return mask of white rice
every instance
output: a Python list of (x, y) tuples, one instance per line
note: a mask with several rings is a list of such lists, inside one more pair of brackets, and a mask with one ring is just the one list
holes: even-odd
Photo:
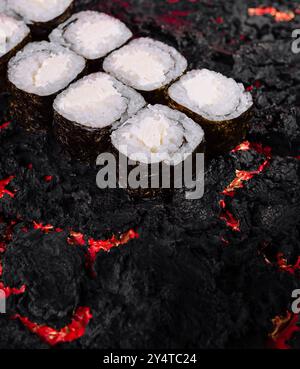
[(200, 70), (193, 70), (182, 77), (170, 87), (168, 92), (170, 97), (178, 104), (200, 115), (206, 119), (213, 121), (220, 121), (233, 119), (238, 117), (246, 111), (254, 104), (250, 93), (245, 91), (243, 84), (237, 82), (231, 78), (228, 78), (219, 73), (205, 69)]
[(47, 22), (52, 20), (64, 13), (74, 0), (8, 0), (7, 5), (8, 11), (12, 11), (18, 16), (22, 17), (27, 24), (30, 24), (36, 22)]
[(7, 15), (0, 13), (0, 57), (5, 55), (12, 50), (18, 45), (29, 35), (30, 31), (26, 24), (22, 21), (17, 20)]
[(68, 86), (85, 68), (85, 59), (66, 48), (56, 44), (43, 41), (41, 42), (34, 42), (29, 44), (14, 57), (10, 61), (8, 65), (8, 77), (10, 82), (14, 84), (17, 88), (26, 92), (41, 96), (48, 96), (56, 93)]
[(160, 162), (175, 165), (181, 162), (189, 155), (195, 151), (204, 138), (204, 133), (201, 127), (184, 114), (162, 105), (149, 105), (140, 111), (111, 134), (111, 139), (112, 143), (117, 150), (132, 160), (148, 164)]
[(141, 91), (152, 91), (167, 85), (180, 76), (187, 69), (187, 60), (175, 49), (161, 42), (148, 38), (140, 38), (132, 41), (127, 45), (109, 55), (104, 61), (103, 67), (105, 71), (111, 74), (126, 84)]
[(50, 41), (57, 42), (72, 49), (74, 51), (87, 59), (94, 60), (105, 56), (112, 51), (118, 48), (127, 42), (133, 35), (126, 25), (117, 19), (106, 14), (93, 11), (82, 11), (74, 15), (52, 32), (49, 37)]
[(55, 111), (68, 120), (92, 128), (102, 128), (114, 124), (118, 124), (126, 120), (142, 108), (145, 104), (143, 97), (137, 92), (121, 83), (111, 76), (105, 73), (99, 72), (87, 76), (69, 86), (69, 88), (58, 95), (54, 102), (54, 107)]

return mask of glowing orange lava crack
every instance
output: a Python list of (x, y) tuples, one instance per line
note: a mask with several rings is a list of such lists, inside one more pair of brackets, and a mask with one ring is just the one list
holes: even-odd
[(270, 348), (279, 349), (288, 349), (291, 347), (287, 343), (292, 337), (294, 333), (300, 331), (300, 327), (297, 326), (299, 317), (298, 314), (294, 314), (290, 312), (287, 312), (286, 316), (277, 316), (272, 320), (273, 326), (273, 331), (269, 334), (269, 338), (268, 345)]
[[(272, 156), (270, 147), (265, 147), (260, 144), (256, 143), (250, 143), (249, 141), (245, 141), (232, 150), (232, 152), (245, 151), (252, 149), (259, 153), (265, 155), (266, 159), (259, 167), (256, 171), (250, 171), (236, 170), (236, 176), (234, 180), (222, 191), (222, 194), (226, 196), (234, 197), (236, 190), (244, 187), (244, 182), (249, 180), (253, 178), (254, 176), (259, 174), (264, 171), (269, 164)], [(240, 231), (240, 223), (228, 209), (226, 209), (226, 204), (224, 200), (220, 200), (219, 204), (221, 209), (220, 219), (225, 221), (228, 227), (229, 227), (234, 231)]]
[(9, 120), (8, 122), (6, 122), (0, 125), (0, 130), (3, 130), (7, 128), (11, 123)]
[(92, 315), (89, 307), (79, 307), (75, 312), (72, 319), (71, 323), (65, 327), (59, 330), (50, 327), (45, 325), (40, 325), (36, 323), (32, 322), (26, 317), (21, 316), (18, 314), (12, 316), (12, 319), (19, 319), (25, 327), (26, 327), (33, 333), (37, 334), (43, 341), (52, 346), (65, 342), (71, 342), (82, 337), (85, 333), (87, 326), (92, 318)]
[(6, 186), (16, 177), (14, 176), (9, 176), (8, 178), (1, 180), (0, 181), (0, 199), (4, 197), (5, 194), (9, 195), (12, 198), (14, 198), (15, 194), (12, 192), (6, 189)]
[(120, 236), (120, 238), (116, 238), (115, 236), (107, 240), (98, 240), (98, 241), (91, 238), (88, 242), (89, 246), (88, 250), (89, 260), (92, 263), (94, 263), (97, 255), (101, 250), (108, 252), (113, 248), (122, 245), (127, 244), (130, 240), (135, 239), (139, 237), (139, 234), (137, 233), (132, 229), (130, 229), (130, 230)]
[(291, 274), (295, 274), (296, 271), (300, 271), (300, 255), (298, 258), (295, 264), (293, 265), (291, 265), (287, 263), (287, 259), (284, 257), (283, 253), (278, 253), (277, 258), (277, 263), (280, 269), (281, 270), (285, 271)]
[(256, 8), (249, 8), (248, 11), (248, 15), (251, 16), (258, 16), (269, 15), (273, 16), (276, 22), (288, 22), (294, 19), (296, 14), (292, 11), (279, 11), (274, 7), (258, 7)]

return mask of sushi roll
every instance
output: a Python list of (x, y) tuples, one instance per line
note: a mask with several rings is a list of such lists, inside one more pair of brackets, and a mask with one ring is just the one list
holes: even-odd
[(4, 86), (5, 79), (6, 73), (7, 63), (11, 57), (12, 57), (16, 54), (18, 50), (22, 49), (30, 40), (30, 30), (23, 21), (15, 19), (3, 13), (0, 13), (0, 71), (1, 81), (0, 79), (1, 86), (1, 90)]
[(134, 90), (124, 85), (111, 76), (105, 73), (99, 72), (94, 74), (91, 74), (72, 84), (55, 99), (54, 104), (54, 133), (58, 141), (75, 157), (83, 161), (95, 163), (97, 156), (108, 149), (109, 143), (109, 138), (112, 127), (123, 122), (142, 108), (145, 104), (143, 97)]
[(113, 17), (106, 14), (95, 11), (83, 11), (75, 14), (65, 22), (59, 25), (49, 36), (50, 41), (60, 43), (61, 45), (69, 47), (73, 51), (87, 59), (90, 67), (90, 71), (100, 71), (100, 60), (112, 51), (123, 45), (132, 37), (132, 33), (124, 23)]
[(154, 40), (150, 38), (138, 38), (109, 55), (104, 61), (103, 68), (106, 72), (111, 74), (118, 79), (129, 86), (141, 92), (149, 103), (163, 102), (165, 95), (165, 90), (171, 82), (175, 80), (183, 74), (187, 67), (187, 60), (175, 49), (159, 41)]
[[(180, 112), (163, 105), (158, 104), (156, 105), (149, 105), (140, 111), (112, 132), (111, 136), (112, 150), (116, 157), (118, 163), (123, 162), (128, 162), (126, 173), (126, 185), (122, 184), (132, 196), (145, 198), (168, 195), (177, 187), (178, 182), (184, 184), (183, 177), (183, 171), (176, 172), (176, 168), (183, 168), (188, 158), (192, 159), (191, 164), (192, 164), (191, 173), (195, 175), (195, 161), (197, 153), (204, 153), (204, 132), (202, 128), (191, 119), (184, 114)], [(139, 176), (140, 185), (130, 183), (130, 174), (136, 167), (143, 168), (143, 172)], [(119, 180), (123, 183), (124, 179), (119, 169), (118, 176)], [(118, 164), (117, 169), (121, 166)]]
[(22, 125), (28, 130), (45, 129), (52, 125), (53, 111), (52, 106), (55, 96), (83, 73), (85, 68), (85, 59), (71, 51), (59, 45), (44, 41), (42, 42), (34, 42), (27, 45), (12, 58), (8, 64), (8, 87), (12, 97), (10, 103), (10, 108), (12, 116)]
[(245, 90), (243, 84), (238, 83), (234, 80), (216, 72), (205, 69), (191, 71), (183, 76), (168, 89), (168, 96), (169, 106), (177, 109), (183, 112), (193, 119), (202, 126), (205, 132), (207, 143), (207, 148), (209, 155), (214, 155), (223, 153), (233, 148), (243, 140), (247, 133), (249, 120), (251, 116), (251, 109), (253, 102), (251, 94)]
[(6, 11), (15, 15), (23, 19), (30, 27), (33, 35), (36, 40), (40, 40), (48, 36), (51, 30), (53, 29), (70, 17), (72, 13), (74, 0), (6, 0)]

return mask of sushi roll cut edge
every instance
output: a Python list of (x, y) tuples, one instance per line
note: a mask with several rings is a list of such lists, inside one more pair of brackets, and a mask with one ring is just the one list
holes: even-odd
[[(250, 93), (245, 91), (241, 84), (238, 84), (234, 81), (240, 88), (247, 100), (246, 109), (237, 116), (233, 116), (228, 118), (216, 119), (216, 117), (211, 116), (211, 118), (201, 112), (197, 112), (193, 109), (182, 102), (177, 101), (171, 96), (170, 91), (180, 84), (180, 81), (194, 71), (192, 71), (187, 73), (172, 84), (166, 92), (167, 105), (184, 113), (204, 128), (207, 148), (207, 155), (211, 157), (228, 152), (244, 140), (250, 127), (250, 121), (253, 114), (253, 101)], [(181, 87), (181, 93), (187, 93), (183, 91)], [(219, 75), (221, 73), (211, 72)], [(208, 93), (204, 90), (204, 94)], [(228, 78), (226, 77), (221, 75), (224, 78)]]
[[(88, 64), (89, 72), (92, 73), (102, 70), (102, 61), (110, 53), (126, 44), (131, 39), (133, 35), (129, 28), (120, 20), (105, 13), (89, 10), (85, 10), (74, 14), (63, 23), (62, 23), (50, 33), (49, 38), (50, 42), (55, 42), (69, 48), (86, 59)], [(89, 36), (93, 40), (89, 43)]]
[[(24, 21), (27, 23), (31, 30), (33, 40), (40, 41), (44, 39), (48, 36), (50, 32), (60, 24), (64, 22), (72, 15), (74, 8), (74, 0), (73, 0), (62, 13), (49, 20), (44, 22), (42, 21), (34, 21), (27, 19), (24, 16)], [(22, 15), (15, 11), (12, 7), (8, 5), (8, 11), (10, 15), (15, 13), (17, 17), (22, 17)]]
[[(19, 51), (27, 44), (31, 41), (31, 37), (30, 30), (23, 22), (19, 20), (15, 20), (15, 19), (5, 14), (0, 13), (0, 17), (2, 17), (6, 18), (11, 21), (15, 22), (21, 25), (23, 29), (24, 36), (16, 45), (1, 56), (0, 57), (0, 82), (1, 84), (0, 89), (1, 91), (5, 89), (7, 80), (6, 74), (7, 72), (7, 64), (12, 57), (16, 55), (18, 51)], [(6, 41), (5, 44), (6, 46)]]
[[(113, 77), (103, 72), (90, 74), (72, 84), (65, 90), (57, 96), (53, 104), (54, 110), (54, 117), (53, 126), (54, 134), (58, 142), (75, 158), (87, 163), (95, 163), (98, 155), (102, 153), (110, 150), (110, 141), (109, 139), (112, 129), (120, 124), (145, 106), (146, 102), (140, 94), (131, 88), (124, 85)], [(103, 95), (103, 103), (101, 107), (101, 95)]]
[[(9, 61), (8, 66), (7, 86), (11, 96), (9, 104), (10, 115), (27, 131), (48, 130), (52, 127), (53, 113), (53, 102), (56, 95), (71, 83), (80, 78), (85, 74), (86, 68), (85, 60), (81, 57), (69, 50), (58, 45), (55, 45), (45, 41), (40, 42), (33, 42), (28, 44), (21, 50)], [(49, 95), (45, 90), (41, 93), (36, 91), (30, 91), (24, 88), (24, 82), (22, 82), (29, 68), (37, 62), (34, 58), (35, 53), (41, 52), (45, 54), (58, 51), (65, 52), (70, 58), (73, 58), (72, 73), (74, 78), (69, 78), (69, 71), (65, 74), (66, 81), (56, 90), (49, 91)], [(29, 63), (26, 68), (19, 67), (18, 63), (22, 64), (22, 60)], [(40, 77), (43, 82), (43, 77), (48, 78), (45, 70), (45, 74)], [(57, 76), (57, 68), (51, 71)], [(28, 79), (31, 76), (27, 75)]]
[[(187, 161), (188, 156), (191, 160), (193, 179), (195, 179), (197, 154), (205, 154), (205, 137), (203, 129), (196, 123), (183, 113), (160, 104), (148, 105), (111, 133), (111, 143), (112, 151), (117, 161), (117, 177), (120, 178), (119, 167), (120, 158), (124, 159), (128, 161), (127, 170), (127, 174), (141, 165), (147, 168), (148, 176), (147, 175), (148, 188), (141, 187), (135, 188), (128, 186), (125, 189), (130, 196), (134, 198), (146, 199), (153, 198), (170, 199), (176, 189), (175, 167), (182, 164), (182, 188), (184, 188), (183, 168)], [(168, 154), (165, 149), (159, 153), (152, 163), (151, 156), (152, 149), (148, 145), (147, 152), (148, 162), (139, 160), (140, 153), (137, 151), (133, 151), (134, 156), (123, 152), (122, 146), (128, 148), (123, 142), (130, 142), (130, 138), (136, 143), (132, 146), (136, 149), (135, 144), (139, 144), (143, 141), (149, 145), (152, 143), (162, 141), (155, 133), (164, 131), (159, 128), (159, 124), (166, 125), (169, 136), (165, 135), (164, 139), (170, 140), (168, 144), (172, 145), (172, 140), (176, 139), (176, 134), (182, 135), (182, 141), (178, 142), (179, 150), (174, 156), (179, 153), (183, 159), (176, 162), (171, 160), (172, 155), (168, 158)], [(167, 189), (162, 186), (163, 165), (169, 169), (170, 177), (170, 185)], [(151, 179), (154, 175), (158, 179), (160, 185), (156, 188), (151, 185)], [(160, 168), (156, 168), (154, 173), (151, 167), (155, 162)], [(192, 150), (184, 152), (185, 144), (187, 148), (192, 144)], [(133, 160), (134, 164), (129, 163), (128, 159)], [(121, 143), (120, 147), (117, 143)], [(183, 155), (187, 153), (187, 157)], [(182, 153), (179, 152), (182, 148)]]
[(188, 64), (186, 58), (182, 55), (173, 47), (160, 41), (147, 37), (143, 37), (134, 39), (124, 46), (113, 52), (104, 59), (103, 66), (104, 71), (112, 75), (124, 83), (140, 92), (148, 103), (153, 104), (163, 104), (165, 101), (165, 92), (172, 83), (186, 71)]

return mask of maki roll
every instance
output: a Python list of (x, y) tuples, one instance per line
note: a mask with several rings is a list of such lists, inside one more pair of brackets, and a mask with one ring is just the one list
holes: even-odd
[(138, 38), (111, 54), (104, 60), (103, 69), (124, 83), (140, 91), (150, 103), (163, 102), (165, 96), (164, 92), (168, 85), (183, 74), (187, 67), (187, 60), (175, 49), (161, 42), (148, 38)]
[(12, 13), (21, 18), (30, 26), (33, 36), (38, 40), (40, 40), (48, 35), (50, 31), (71, 16), (74, 0), (7, 0), (6, 3), (7, 12)]
[(122, 123), (144, 106), (145, 102), (142, 96), (134, 90), (124, 85), (111, 76), (105, 73), (99, 72), (87, 76), (72, 84), (55, 99), (54, 104), (54, 133), (60, 143), (75, 157), (84, 161), (95, 161), (98, 155), (108, 149), (110, 132), (113, 126)]
[(106, 14), (95, 11), (83, 11), (75, 14), (65, 22), (59, 25), (49, 36), (50, 41), (56, 42), (68, 47), (75, 52), (87, 59), (91, 71), (100, 71), (100, 60), (109, 53), (126, 43), (132, 36), (132, 32), (128, 29), (126, 25), (119, 20)]
[(24, 47), (26, 43), (30, 42), (30, 30), (23, 21), (14, 19), (14, 18), (3, 13), (0, 13), (0, 64), (1, 88), (3, 87), (5, 79), (7, 63), (11, 57), (13, 57), (17, 52), (19, 50)]
[(245, 91), (243, 84), (238, 83), (234, 80), (216, 72), (205, 69), (200, 70), (194, 70), (189, 72), (183, 76), (168, 89), (168, 95), (169, 105), (185, 113), (202, 126), (205, 132), (209, 154), (219, 154), (227, 151), (233, 148), (245, 138), (247, 132), (249, 119), (251, 116), (251, 109), (253, 102), (251, 94)]
[(52, 123), (53, 113), (52, 104), (57, 93), (64, 89), (74, 80), (83, 73), (85, 66), (85, 59), (66, 48), (59, 45), (44, 41), (30, 43), (23, 49), (17, 53), (15, 57), (11, 59), (8, 65), (8, 87), (12, 97), (10, 103), (11, 114), (16, 120), (28, 130), (43, 129), (47, 128)]
[[(125, 187), (131, 195), (141, 197), (148, 197), (169, 195), (175, 188), (182, 188), (184, 184), (183, 177), (183, 172), (184, 166), (190, 159), (191, 170), (190, 174), (194, 176), (196, 168), (195, 163), (197, 153), (204, 153), (204, 132), (201, 127), (192, 120), (182, 113), (163, 105), (158, 104), (156, 105), (149, 105), (140, 111), (111, 133), (112, 150), (116, 157), (118, 164), (118, 178), (121, 183), (120, 187)], [(124, 164), (120, 165), (121, 159), (123, 163), (128, 163), (125, 174), (121, 173), (124, 169)], [(137, 176), (138, 182), (135, 181), (136, 169), (140, 170)], [(131, 180), (133, 173), (134, 177), (133, 183)]]

